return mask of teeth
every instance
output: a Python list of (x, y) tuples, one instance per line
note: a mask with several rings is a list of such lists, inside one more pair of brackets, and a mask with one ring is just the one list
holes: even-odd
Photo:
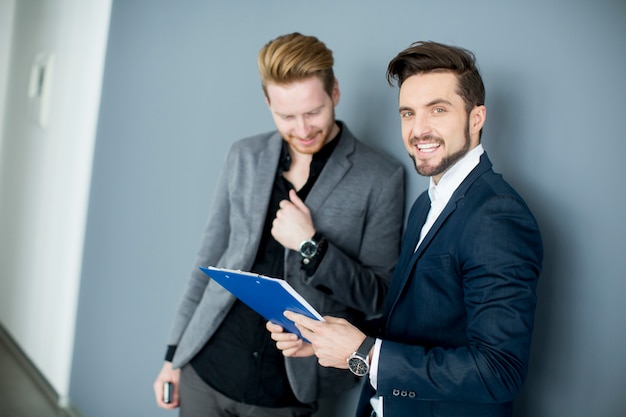
[(432, 149), (439, 146), (438, 144), (434, 143), (430, 143), (426, 144), (418, 144), (418, 149), (423, 150)]

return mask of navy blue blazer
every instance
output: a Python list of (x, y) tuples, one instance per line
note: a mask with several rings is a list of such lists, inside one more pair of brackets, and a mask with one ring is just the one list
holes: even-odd
[[(526, 378), (536, 302), (536, 287), (543, 256), (542, 242), (537, 223), (523, 199), (493, 170), (487, 155), (483, 153), (479, 164), (460, 185), (418, 249), (414, 251), (430, 206), (429, 196), (425, 191), (415, 202), (410, 213), (400, 255), (386, 300), (385, 312), (379, 323), (377, 333), (383, 340), (379, 361), (377, 394), (384, 397), (384, 417), (412, 416), (499, 417), (512, 415), (512, 405)], [(373, 393), (370, 384), (365, 383), (357, 416), (368, 415), (368, 402)]]

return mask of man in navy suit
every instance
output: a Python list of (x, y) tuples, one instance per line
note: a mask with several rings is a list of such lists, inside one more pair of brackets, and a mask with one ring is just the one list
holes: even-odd
[(310, 345), (269, 322), (266, 326), (285, 356), (305, 356), (315, 354), (322, 366), (349, 369), (358, 375), (368, 376), (357, 412), (357, 416), (462, 416), (499, 417), (512, 415), (513, 403), (526, 378), (536, 302), (536, 287), (543, 256), (542, 242), (537, 223), (523, 199), (494, 171), (480, 141), (486, 114), (484, 86), (472, 53), (464, 49), (432, 42), (416, 42), (396, 56), (388, 66), (387, 77), (390, 84), (395, 79), (399, 86), (399, 110), (404, 144), (419, 174), (430, 177), (430, 187), (415, 202), (409, 216), (401, 251), (387, 297), (383, 316), (364, 332), (343, 319), (328, 316), (323, 323), (286, 311), (285, 316), (295, 321)]

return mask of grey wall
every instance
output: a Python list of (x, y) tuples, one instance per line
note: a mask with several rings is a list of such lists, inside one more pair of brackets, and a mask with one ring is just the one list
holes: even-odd
[(488, 117), (483, 141), (495, 166), (526, 198), (542, 227), (546, 250), (530, 375), (515, 412), (518, 417), (622, 416), (626, 405), (623, 389), (626, 382), (625, 281), (625, 222), (623, 129), (626, 56), (626, 7), (622, 1), (526, 1), (523, 5), (499, 0), (427, 2), (349, 0), (304, 2), (282, 0), (223, 2), (114, 0), (95, 158), (70, 395), (75, 406), (89, 417), (118, 415), (139, 416), (173, 415), (156, 409), (150, 385), (161, 366), (170, 319), (193, 260), (219, 168), (228, 146), (237, 138), (273, 128), (260, 91), (256, 66), (256, 52), (268, 39), (295, 30), (321, 37), (336, 53), (336, 72), (343, 94), (337, 113), (361, 139), (405, 162), (409, 181), (409, 204), (427, 184), (414, 173), (402, 147), (396, 105), (396, 89), (388, 87), (383, 76), (388, 60), (414, 40), (433, 40), (457, 44), (476, 51), (486, 81)]

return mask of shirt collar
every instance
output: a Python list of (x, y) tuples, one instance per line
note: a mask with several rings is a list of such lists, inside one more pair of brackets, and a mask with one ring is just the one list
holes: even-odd
[(453, 193), (474, 168), (480, 163), (480, 157), (484, 152), (483, 145), (479, 144), (465, 155), (444, 173), (437, 185), (431, 176), (428, 192), (431, 201), (431, 205), (438, 204), (447, 204)]

